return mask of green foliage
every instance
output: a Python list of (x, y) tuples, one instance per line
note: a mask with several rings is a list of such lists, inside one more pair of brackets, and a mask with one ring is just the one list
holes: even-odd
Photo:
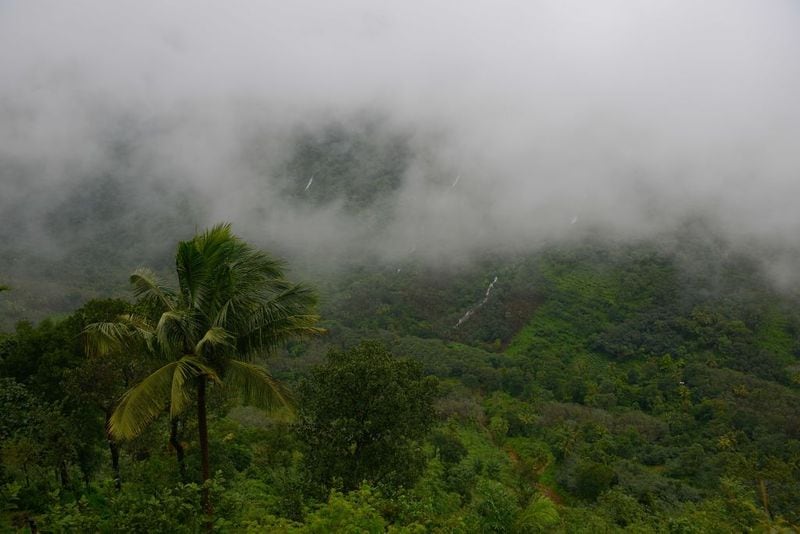
[(373, 491), (369, 486), (363, 486), (357, 490), (346, 495), (344, 495), (336, 491), (331, 492), (328, 502), (307, 517), (306, 526), (302, 531), (315, 534), (326, 534), (332, 532), (340, 532), (348, 534), (366, 533), (375, 534), (384, 532), (386, 523), (376, 509), (376, 504)]
[(610, 466), (588, 460), (582, 460), (569, 470), (563, 483), (563, 485), (567, 487), (577, 495), (585, 499), (594, 500), (603, 492), (617, 482), (616, 472)]
[(41, 408), (36, 398), (30, 393), (26, 387), (9, 378), (1, 378), (0, 383), (0, 412), (4, 414), (0, 422), (0, 440), (5, 440), (17, 433), (33, 427), (38, 423), (37, 416)]
[(88, 502), (84, 497), (79, 500), (62, 505), (57, 503), (50, 507), (41, 522), (49, 532), (64, 534), (74, 532), (94, 532), (99, 531), (101, 521), (99, 516), (92, 510), (88, 507)]
[(483, 479), (478, 482), (475, 491), (475, 495), (471, 507), (474, 515), (471, 519), (474, 530), (489, 533), (496, 533), (515, 532), (516, 521), (521, 511), (516, 495), (510, 489), (495, 481)]
[(468, 452), (466, 448), (461, 441), (454, 427), (449, 425), (447, 428), (438, 430), (431, 435), (430, 442), (435, 447), (435, 453), (445, 466), (452, 466), (461, 462)]
[(99, 510), (85, 497), (62, 504), (57, 501), (42, 515), (38, 523), (45, 532), (63, 533), (82, 532), (128, 532), (135, 533), (164, 532), (191, 533), (199, 530), (203, 517), (198, 505), (199, 486), (194, 483), (167, 488), (149, 488), (128, 484), (120, 493), (109, 487), (102, 489), (101, 494), (93, 497), (102, 499), (104, 511)]
[(604, 493), (598, 500), (598, 509), (602, 510), (603, 514), (620, 527), (628, 527), (645, 521), (647, 513), (644, 507), (634, 498), (615, 488)]
[(380, 344), (366, 343), (346, 352), (330, 351), (326, 365), (313, 369), (301, 388), (302, 404), (298, 431), (305, 445), (306, 464), (314, 481), (327, 488), (339, 482), (347, 491), (356, 488), (364, 481), (394, 487), (411, 485), (420, 475), (424, 464), (420, 440), (426, 436), (433, 422), (433, 402), (436, 391), (436, 380), (424, 378), (419, 364), (415, 361), (395, 358)]
[[(212, 324), (199, 328), (187, 344), (194, 354), (179, 378), (189, 387), (199, 373), (220, 381), (209, 388), (211, 462), (225, 476), (208, 484), (215, 501), (215, 529), (234, 532), (618, 532), (764, 532), (796, 529), (800, 519), (800, 455), (799, 380), (800, 314), (797, 302), (764, 284), (753, 262), (719, 245), (686, 238), (666, 253), (656, 245), (580, 244), (543, 250), (534, 257), (483, 258), (455, 273), (403, 263), (402, 272), (380, 265), (359, 267), (322, 284), (328, 337), (275, 351), (270, 366), (276, 378), (297, 386), (300, 420), (293, 426), (286, 412), (268, 413), (236, 406), (238, 400), (265, 404), (254, 384), (266, 381), (259, 368), (243, 377), (220, 365), (248, 349)], [(157, 370), (151, 355), (175, 372), (184, 351), (163, 349), (182, 337), (188, 323), (177, 305), (163, 321), (161, 335), (155, 334), (167, 301), (184, 298), (140, 272), (135, 282), (143, 296), (132, 309), (120, 301), (94, 302), (76, 312), (0, 335), (0, 520), (3, 528), (26, 528), (33, 519), (42, 531), (197, 531), (202, 525), (197, 484), (181, 482), (167, 422), (159, 420), (121, 450), (122, 490), (112, 488), (103, 407), (114, 406), (125, 385)], [(101, 358), (86, 358), (78, 336), (87, 323), (112, 321), (121, 313), (145, 319), (127, 326), (153, 334)], [(179, 436), (192, 474), (202, 456), (190, 436), (199, 428), (192, 409), (182, 412)], [(500, 278), (486, 304), (457, 329), (454, 323), (481, 298), (494, 275)], [(342, 191), (320, 190), (319, 203), (350, 194)], [(376, 338), (391, 348), (358, 344), (363, 337)], [(244, 394), (221, 395), (226, 379)], [(158, 413), (166, 413), (169, 392), (159, 399)], [(195, 403), (193, 389), (174, 405)], [(147, 355), (126, 368), (126, 354)], [(369, 210), (375, 198), (356, 201)]]
[(514, 527), (517, 532), (536, 533), (542, 533), (551, 532), (560, 524), (560, 517), (557, 508), (552, 501), (540, 495), (535, 495), (519, 515), (516, 520)]

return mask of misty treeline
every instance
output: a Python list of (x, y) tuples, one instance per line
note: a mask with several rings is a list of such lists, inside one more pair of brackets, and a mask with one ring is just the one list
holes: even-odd
[[(218, 227), (180, 244), (177, 270), (140, 271), (132, 278), (135, 298), (100, 298), (34, 324), (23, 321), (0, 336), (0, 483), (3, 529), (51, 532), (340, 531), (453, 532), (716, 532), (794, 530), (800, 521), (799, 316), (797, 301), (776, 291), (753, 258), (730, 251), (724, 241), (688, 227), (675, 246), (589, 241), (543, 248), (536, 254), (480, 258), (458, 269), (408, 262), (399, 267), (368, 263), (315, 280), (321, 300), (317, 311), (310, 293), (289, 310), (320, 323), (274, 323), (264, 334), (290, 327), (250, 360), (246, 320), (189, 332), (205, 319), (169, 324), (196, 308), (210, 314), (217, 296), (241, 294), (239, 303), (302, 290), (271, 263), (261, 265), (273, 289), (244, 293), (253, 276), (231, 286), (210, 266), (187, 279), (187, 242), (204, 251)], [(254, 375), (235, 380), (237, 360), (253, 366)], [(482, 301), (496, 276), (490, 298), (460, 325), (464, 312)], [(198, 411), (198, 381), (205, 381), (205, 412)], [(185, 300), (203, 282), (208, 299)], [(156, 378), (166, 364), (173, 376), (160, 387)], [(14, 300), (14, 279), (1, 298)]]
[[(793, 1), (713, 0), (630, 6), (618, 0), (587, 6), (571, 0), (479, 3), (430, 7), (417, 0), (378, 6), (366, 0), (348, 0), (343, 4), (297, 1), (288, 6), (252, 0), (220, 17), (215, 5), (166, 7), (153, 0), (123, 0), (114, 8), (99, 0), (82, 0), (78, 7), (13, 0), (0, 6), (0, 63), (7, 68), (0, 85), (0, 242), (14, 249), (13, 264), (29, 247), (40, 264), (43, 258), (72, 264), (94, 238), (112, 234), (128, 241), (147, 231), (157, 254), (196, 228), (231, 219), (245, 236), (289, 248), (324, 249), (324, 257), (347, 257), (366, 244), (395, 259), (414, 250), (427, 257), (479, 253), (491, 246), (530, 250), (543, 241), (572, 236), (590, 227), (617, 236), (650, 237), (680, 224), (687, 215), (703, 214), (740, 243), (760, 241), (793, 248), (800, 221), (793, 200), (798, 197), (800, 113), (795, 96), (800, 90), (798, 11)], [(69, 293), (63, 297), (73, 309), (81, 303)], [(330, 195), (337, 186), (350, 195)], [(791, 267), (782, 274), (797, 282)]]

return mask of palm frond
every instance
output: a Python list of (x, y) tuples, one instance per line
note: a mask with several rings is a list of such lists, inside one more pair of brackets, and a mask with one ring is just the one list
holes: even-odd
[(197, 355), (203, 355), (205, 348), (234, 348), (233, 341), (233, 336), (223, 328), (218, 326), (214, 326), (206, 331), (202, 339), (194, 346), (194, 353)]
[(186, 408), (191, 398), (189, 394), (191, 388), (188, 383), (193, 379), (203, 375), (216, 382), (220, 382), (219, 376), (213, 369), (206, 365), (199, 359), (193, 356), (183, 356), (177, 363), (172, 379), (170, 398), (170, 416), (174, 418), (181, 414)]
[(126, 324), (131, 330), (131, 334), (135, 333), (144, 343), (144, 344), (151, 353), (154, 349), (153, 343), (156, 338), (156, 328), (149, 319), (141, 315), (135, 314), (125, 314), (120, 316), (119, 317), (119, 322)]
[(313, 310), (316, 300), (314, 293), (307, 287), (301, 284), (293, 284), (287, 289), (269, 299), (256, 309), (251, 311), (245, 319), (245, 324), (238, 326), (238, 330), (246, 333), (240, 339), (239, 348), (250, 359), (253, 355), (272, 351), (291, 339), (313, 336), (323, 334), (325, 330), (316, 326), (320, 316), (309, 312)]
[(155, 329), (155, 333), (162, 351), (167, 355), (171, 357), (176, 357), (181, 354), (186, 353), (190, 351), (194, 342), (196, 325), (193, 317), (190, 311), (182, 309), (176, 309), (176, 310), (164, 312), (160, 317)]
[(291, 395), (280, 383), (273, 378), (265, 368), (254, 364), (236, 360), (228, 360), (226, 368), (226, 373), (224, 377), (224, 384), (240, 394), (244, 403), (265, 409), (272, 410), (283, 407), (291, 409), (292, 405)]
[(307, 338), (325, 334), (328, 330), (315, 326), (319, 320), (319, 315), (307, 315), (305, 316), (296, 316), (274, 321), (240, 339), (238, 346), (240, 357), (246, 361), (251, 361), (257, 357), (261, 357), (271, 354), (275, 350), (283, 346), (291, 340)]
[(317, 297), (314, 291), (309, 287), (304, 284), (287, 284), (284, 288), (265, 302), (265, 306), (278, 310), (287, 315), (296, 313), (299, 311), (307, 311), (314, 308), (317, 303)]
[(215, 227), (193, 240), (195, 246), (204, 259), (207, 270), (205, 274), (204, 309), (210, 318), (216, 317), (230, 297), (241, 290), (238, 286), (237, 281), (240, 276), (248, 247), (240, 239), (233, 235), (229, 224), (223, 224)]
[(172, 310), (175, 306), (174, 300), (175, 296), (174, 291), (161, 283), (158, 278), (152, 270), (145, 268), (139, 268), (132, 273), (130, 277), (130, 282), (133, 288), (134, 296), (139, 299), (150, 300), (156, 301), (163, 309)]
[(180, 291), (184, 307), (196, 309), (202, 308), (205, 304), (208, 267), (202, 254), (191, 240), (179, 243), (176, 258), (176, 266)]
[(113, 413), (109, 422), (109, 430), (116, 439), (131, 439), (139, 435), (151, 421), (164, 412), (167, 402), (172, 398), (172, 386), (176, 370), (180, 362), (172, 362), (155, 371), (135, 386), (126, 392)]
[(203, 311), (213, 326), (227, 326), (227, 317), (232, 314), (243, 313), (253, 308), (270, 296), (287, 288), (288, 284), (283, 278), (283, 263), (252, 247), (233, 234), (229, 224), (220, 224), (195, 237), (190, 241), (183, 242), (179, 245), (177, 263), (181, 290), (191, 307)]
[(83, 338), (86, 351), (90, 356), (105, 355), (112, 352), (136, 350), (139, 343), (147, 345), (148, 337), (153, 334), (145, 322), (131, 315), (120, 316), (118, 322), (100, 322), (87, 325), (83, 331)]

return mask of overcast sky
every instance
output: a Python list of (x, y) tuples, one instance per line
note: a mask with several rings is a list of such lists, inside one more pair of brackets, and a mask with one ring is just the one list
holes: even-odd
[[(72, 1), (0, 0), (0, 208), (29, 203), (27, 227), (87, 177), (110, 171), (110, 139), (128, 130), (135, 164), (127, 171), (145, 197), (156, 182), (175, 190), (193, 190), (210, 200), (206, 223), (223, 218), (274, 238), (285, 235), (310, 247), (334, 243), (343, 249), (365, 241), (391, 255), (414, 249), (431, 255), (478, 250), (490, 243), (526, 246), (591, 228), (631, 236), (650, 235), (696, 213), (707, 215), (736, 240), (759, 238), (792, 247), (800, 232), (800, 7), (797, 1), (653, 1), (308, 1)], [(415, 160), (378, 236), (339, 205), (307, 207), (284, 203), (243, 156), (243, 147), (257, 131), (266, 140), (263, 157), (280, 159), (287, 131), (356, 115), (365, 110), (382, 113), (388, 128), (404, 132), (423, 156)]]

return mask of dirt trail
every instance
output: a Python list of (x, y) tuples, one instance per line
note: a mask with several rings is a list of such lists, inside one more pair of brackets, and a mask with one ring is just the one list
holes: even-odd
[[(535, 482), (534, 487), (543, 495), (552, 501), (555, 505), (563, 505), (563, 498), (557, 493), (555, 489), (540, 482)], [(515, 466), (519, 466), (522, 463), (518, 453), (512, 448), (509, 447), (505, 449), (511, 461)], [(534, 471), (534, 475), (537, 479), (546, 468), (548, 465), (543, 465), (540, 469)]]

